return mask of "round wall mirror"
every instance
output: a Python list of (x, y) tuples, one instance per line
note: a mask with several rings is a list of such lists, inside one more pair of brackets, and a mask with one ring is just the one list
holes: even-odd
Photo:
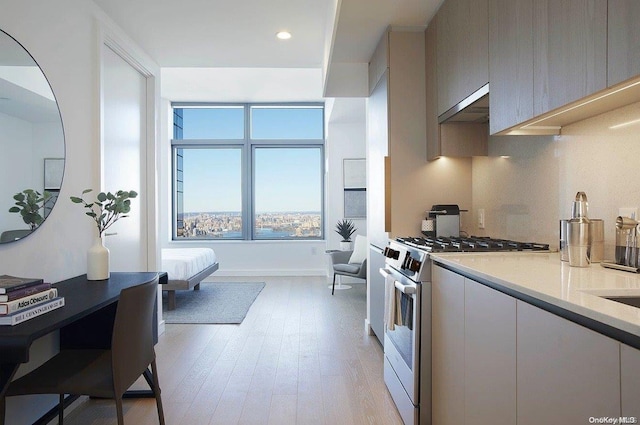
[(13, 242), (29, 235), (36, 231), (46, 219), (55, 204), (61, 187), (65, 161), (65, 150), (64, 135), (61, 117), (54, 94), (44, 74), (32, 56), (11, 36), (0, 29), (0, 236), (0, 243)]

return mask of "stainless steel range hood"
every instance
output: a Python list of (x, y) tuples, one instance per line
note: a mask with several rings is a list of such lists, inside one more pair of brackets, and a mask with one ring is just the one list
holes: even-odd
[(461, 122), (488, 123), (489, 119), (489, 83), (488, 83), (479, 89), (462, 101), (438, 117), (438, 122), (441, 123)]

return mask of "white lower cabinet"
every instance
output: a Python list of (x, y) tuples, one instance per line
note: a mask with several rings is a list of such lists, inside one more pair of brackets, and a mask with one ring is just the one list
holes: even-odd
[(488, 424), (515, 424), (516, 410), (516, 304), (515, 299), (441, 267), (433, 267), (432, 285), (432, 363), (433, 425)]
[(624, 417), (640, 419), (640, 351), (547, 311), (522, 301), (434, 264), (432, 278), (432, 408), (434, 425), (489, 424), (522, 425), (607, 423), (598, 421), (604, 418), (618, 419)]
[(621, 351), (620, 355), (621, 363), (621, 413), (622, 417), (633, 418), (640, 420), (640, 351), (621, 343)]
[(464, 277), (440, 267), (433, 267), (432, 285), (432, 424), (437, 425), (460, 425), (464, 423), (464, 300), (465, 293)]
[(620, 414), (620, 343), (614, 340), (529, 304), (517, 300), (517, 425), (562, 424), (591, 424), (590, 418), (618, 418)]
[(465, 385), (464, 400), (465, 424), (472, 424), (512, 425), (516, 423), (516, 302), (514, 298), (469, 279), (465, 279), (465, 329), (464, 336), (465, 364), (464, 381)]

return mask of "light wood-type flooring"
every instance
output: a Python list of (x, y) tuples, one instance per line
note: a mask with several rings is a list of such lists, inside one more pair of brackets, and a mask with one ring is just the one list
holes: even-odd
[[(227, 278), (217, 277), (218, 281), (265, 281), (266, 286), (258, 297), (241, 325), (167, 325), (156, 347), (159, 376), (167, 425), (262, 424), (284, 425), (293, 424), (380, 424), (403, 424), (383, 383), (383, 351), (375, 336), (367, 336), (364, 329), (366, 308), (364, 283), (354, 283), (351, 290), (336, 291), (333, 297), (324, 277), (301, 277)], [(65, 425), (99, 425), (116, 424), (113, 401), (81, 399), (77, 407), (67, 413)], [(124, 401), (125, 423), (133, 425), (159, 424), (153, 398)]]

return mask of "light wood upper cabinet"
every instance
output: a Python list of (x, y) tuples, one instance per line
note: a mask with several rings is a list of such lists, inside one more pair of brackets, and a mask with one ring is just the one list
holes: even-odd
[(640, 1), (636, 0), (608, 0), (608, 44), (607, 59), (608, 71), (607, 75), (608, 81), (608, 85), (611, 86), (636, 76), (640, 75), (640, 24)]
[(437, 70), (437, 17), (434, 17), (425, 31), (425, 50), (426, 102), (426, 129), (427, 159), (431, 160), (441, 156), (440, 135), (440, 130), (438, 120), (438, 108), (437, 101), (438, 97)]
[(438, 24), (436, 15), (431, 21), (425, 32), (426, 116), (426, 126), (427, 160), (433, 160), (441, 156), (456, 157), (486, 156), (488, 151), (488, 127), (486, 123), (467, 123), (461, 122), (438, 124), (438, 105), (437, 50), (437, 28)]
[(600, 0), (535, 0), (533, 12), (534, 62), (534, 115), (539, 115), (577, 100), (607, 87), (607, 2)]
[(371, 243), (385, 247), (389, 236), (415, 233), (416, 216), (420, 217), (424, 211), (424, 205), (415, 201), (415, 191), (420, 193), (427, 190), (429, 182), (414, 178), (416, 172), (426, 164), (426, 120), (419, 118), (425, 116), (425, 87), (424, 32), (389, 29), (385, 32), (369, 64), (369, 69), (371, 93), (367, 105), (367, 195), (368, 201), (367, 233)]
[(437, 55), (438, 115), (440, 115), (483, 86), (489, 81), (488, 64), (488, 5), (487, 0), (445, 0), (437, 13)]
[(367, 212), (367, 234), (370, 243), (382, 247), (387, 245), (388, 237), (385, 223), (386, 217), (385, 211), (388, 201), (385, 190), (385, 159), (388, 154), (389, 129), (388, 124), (388, 73), (386, 70), (378, 80), (367, 101)]
[(534, 82), (533, 67), (533, 0), (489, 0), (489, 70), (490, 92), (490, 134), (496, 133), (532, 118), (534, 114), (533, 107), (533, 86)]

